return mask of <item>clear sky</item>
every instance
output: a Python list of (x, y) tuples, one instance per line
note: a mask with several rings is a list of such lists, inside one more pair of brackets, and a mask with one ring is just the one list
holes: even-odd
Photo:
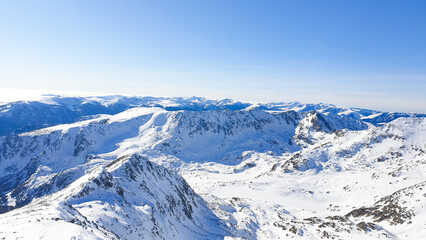
[(0, 83), (2, 88), (76, 91), (158, 96), (203, 96), (209, 98), (232, 98), (243, 101), (284, 101), (323, 102), (346, 106), (363, 107), (382, 110), (426, 112), (426, 1), (379, 1), (271, 1), (225, 0), (115, 1), (111, 0), (35, 1), (22, 1), (0, 0)]

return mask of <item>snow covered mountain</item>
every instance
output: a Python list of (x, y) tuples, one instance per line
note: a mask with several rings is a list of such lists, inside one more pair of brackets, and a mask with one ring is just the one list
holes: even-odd
[(10, 239), (59, 238), (108, 239), (206, 239), (242, 238), (251, 239), (388, 239), (415, 239), (426, 235), (425, 219), (426, 215), (426, 115), (418, 114), (390, 113), (322, 104), (280, 103), (255, 105), (227, 100), (209, 100), (202, 98), (150, 98), (113, 96), (85, 98), (68, 98), (49, 96), (40, 101), (6, 103), (0, 107), (0, 168), (0, 236)]
[[(210, 100), (198, 97), (180, 98), (135, 97), (117, 96), (81, 97), (63, 97), (56, 95), (45, 95), (38, 101), (23, 101), (4, 103), (0, 103), (0, 135), (16, 134), (59, 124), (71, 123), (96, 117), (99, 114), (115, 114), (134, 107), (158, 107), (170, 111), (177, 111), (181, 110), (192, 111), (225, 110), (241, 110), (254, 105), (249, 103), (236, 102), (230, 99), (216, 100)], [(389, 113), (364, 109), (339, 107), (328, 104), (304, 104), (297, 102), (290, 102), (286, 103), (261, 103), (255, 105), (259, 108), (266, 111), (289, 111), (304, 112), (317, 111), (321, 113), (333, 113), (341, 115), (345, 115), (349, 117), (378, 125), (389, 122), (400, 117), (426, 117), (426, 114)]]

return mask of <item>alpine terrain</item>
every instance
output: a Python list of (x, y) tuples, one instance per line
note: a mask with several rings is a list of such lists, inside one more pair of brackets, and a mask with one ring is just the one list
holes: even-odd
[(292, 239), (423, 239), (426, 235), (426, 115), (377, 111), (364, 109), (340, 107), (328, 104), (276, 103), (251, 104), (229, 100), (210, 100), (202, 98), (167, 98), (112, 96), (96, 97), (68, 97), (48, 95), (37, 101), (8, 102), (0, 104), (0, 239)]

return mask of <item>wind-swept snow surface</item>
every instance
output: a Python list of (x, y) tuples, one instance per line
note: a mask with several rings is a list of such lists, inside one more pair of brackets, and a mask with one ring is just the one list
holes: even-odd
[[(17, 102), (1, 106), (0, 118), (3, 134), (0, 138), (0, 236), (6, 239), (68, 239), (73, 237), (85, 239), (290, 239), (420, 239), (426, 235), (426, 119), (422, 115), (388, 113), (359, 109), (342, 108), (324, 104), (314, 105), (295, 103), (259, 104), (255, 106), (230, 100), (213, 101), (201, 98), (130, 98), (126, 97), (66, 98), (52, 96), (42, 102)], [(45, 124), (51, 126), (27, 133), (24, 129), (38, 129)], [(54, 118), (59, 112), (70, 118)]]

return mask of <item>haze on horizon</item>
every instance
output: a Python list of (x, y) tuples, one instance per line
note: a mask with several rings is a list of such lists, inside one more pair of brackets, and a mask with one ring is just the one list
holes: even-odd
[(426, 2), (422, 1), (344, 1), (224, 1), (81, 1), (64, 2), (44, 1), (0, 1), (0, 85), (3, 95), (8, 92), (10, 96), (25, 95), (29, 92), (66, 91), (159, 96), (200, 96), (214, 99), (225, 98), (254, 102), (279, 101), (322, 102), (345, 106), (369, 108), (388, 111), (426, 112)]

